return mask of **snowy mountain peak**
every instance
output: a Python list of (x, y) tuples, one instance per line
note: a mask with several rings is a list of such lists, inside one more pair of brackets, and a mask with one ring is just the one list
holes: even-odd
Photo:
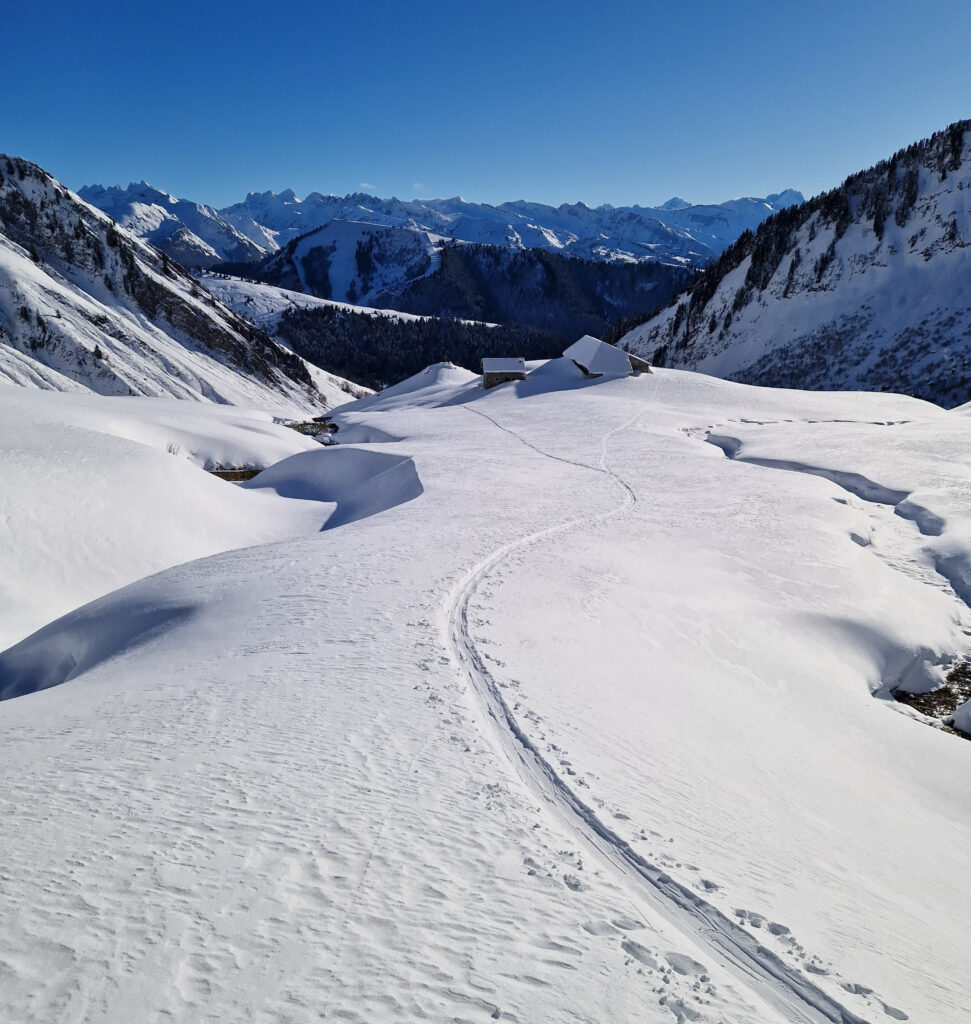
[(81, 198), (106, 213), (118, 222), (186, 266), (207, 267), (225, 261), (248, 261), (261, 257), (263, 249), (232, 226), (213, 208), (176, 197), (145, 182), (131, 183), (124, 190), (120, 187), (85, 186), (77, 193)]
[(802, 204), (806, 199), (800, 191), (792, 189), (785, 189), (782, 192), (770, 195), (765, 198), (765, 202), (776, 209), (781, 209), (787, 206)]
[(688, 208), (691, 204), (679, 197), (673, 197), (660, 205), (659, 209), (665, 211), (673, 211), (682, 210)]

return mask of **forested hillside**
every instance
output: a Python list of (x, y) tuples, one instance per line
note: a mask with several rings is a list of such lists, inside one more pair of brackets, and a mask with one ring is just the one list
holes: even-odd
[(625, 336), (623, 344), (665, 365), (696, 369), (744, 382), (789, 387), (899, 391), (946, 405), (961, 404), (971, 399), (971, 220), (971, 158), (967, 135), (971, 122), (962, 121), (846, 179), (841, 186), (769, 217), (755, 232), (747, 231), (669, 305)]

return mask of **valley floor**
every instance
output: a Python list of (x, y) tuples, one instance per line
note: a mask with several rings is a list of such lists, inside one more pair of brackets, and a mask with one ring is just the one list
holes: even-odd
[[(0, 703), (0, 903), (0, 1018), (21, 1021), (249, 1021), (792, 1022), (908, 1020), (944, 1024), (966, 1021), (967, 850), (971, 848), (971, 746), (889, 699), (889, 687), (932, 688), (951, 659), (971, 655), (970, 417), (902, 397), (761, 390), (676, 371), (588, 383), (563, 359), (535, 367), (525, 382), (484, 393), (467, 371), (444, 366), (342, 409), (336, 450), (236, 410), (193, 411), (191, 424), (168, 416), (167, 406), (5, 389), (0, 402), (0, 437), (20, 475), (0, 503), (0, 549), (13, 567), (1, 592), (0, 696), (44, 688)], [(277, 465), (242, 487), (203, 475), (204, 462)]]

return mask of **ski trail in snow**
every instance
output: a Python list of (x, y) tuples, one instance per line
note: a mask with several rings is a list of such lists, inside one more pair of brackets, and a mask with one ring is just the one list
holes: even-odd
[(633, 488), (607, 464), (607, 452), (611, 437), (635, 424), (643, 411), (603, 436), (598, 467), (550, 454), (482, 411), (465, 406), (542, 456), (605, 475), (625, 493), (615, 508), (592, 516), (583, 516), (530, 533), (500, 546), (471, 569), (453, 589), (445, 605), (445, 628), (450, 651), (483, 712), (487, 728), (499, 750), (531, 792), (557, 816), (561, 823), (625, 881), (628, 889), (700, 946), (750, 992), (791, 1024), (863, 1024), (867, 1023), (758, 942), (756, 938), (698, 895), (637, 853), (631, 845), (610, 829), (561, 777), (519, 725), (471, 637), (468, 618), (469, 602), (497, 563), (512, 552), (538, 544), (570, 529), (588, 527), (625, 514), (638, 500)]

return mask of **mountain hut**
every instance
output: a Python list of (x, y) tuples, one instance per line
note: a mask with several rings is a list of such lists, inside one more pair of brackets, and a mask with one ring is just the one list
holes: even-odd
[(508, 381), (525, 380), (526, 374), (524, 357), (506, 357), (502, 358), (482, 358), (483, 389), (489, 389)]

